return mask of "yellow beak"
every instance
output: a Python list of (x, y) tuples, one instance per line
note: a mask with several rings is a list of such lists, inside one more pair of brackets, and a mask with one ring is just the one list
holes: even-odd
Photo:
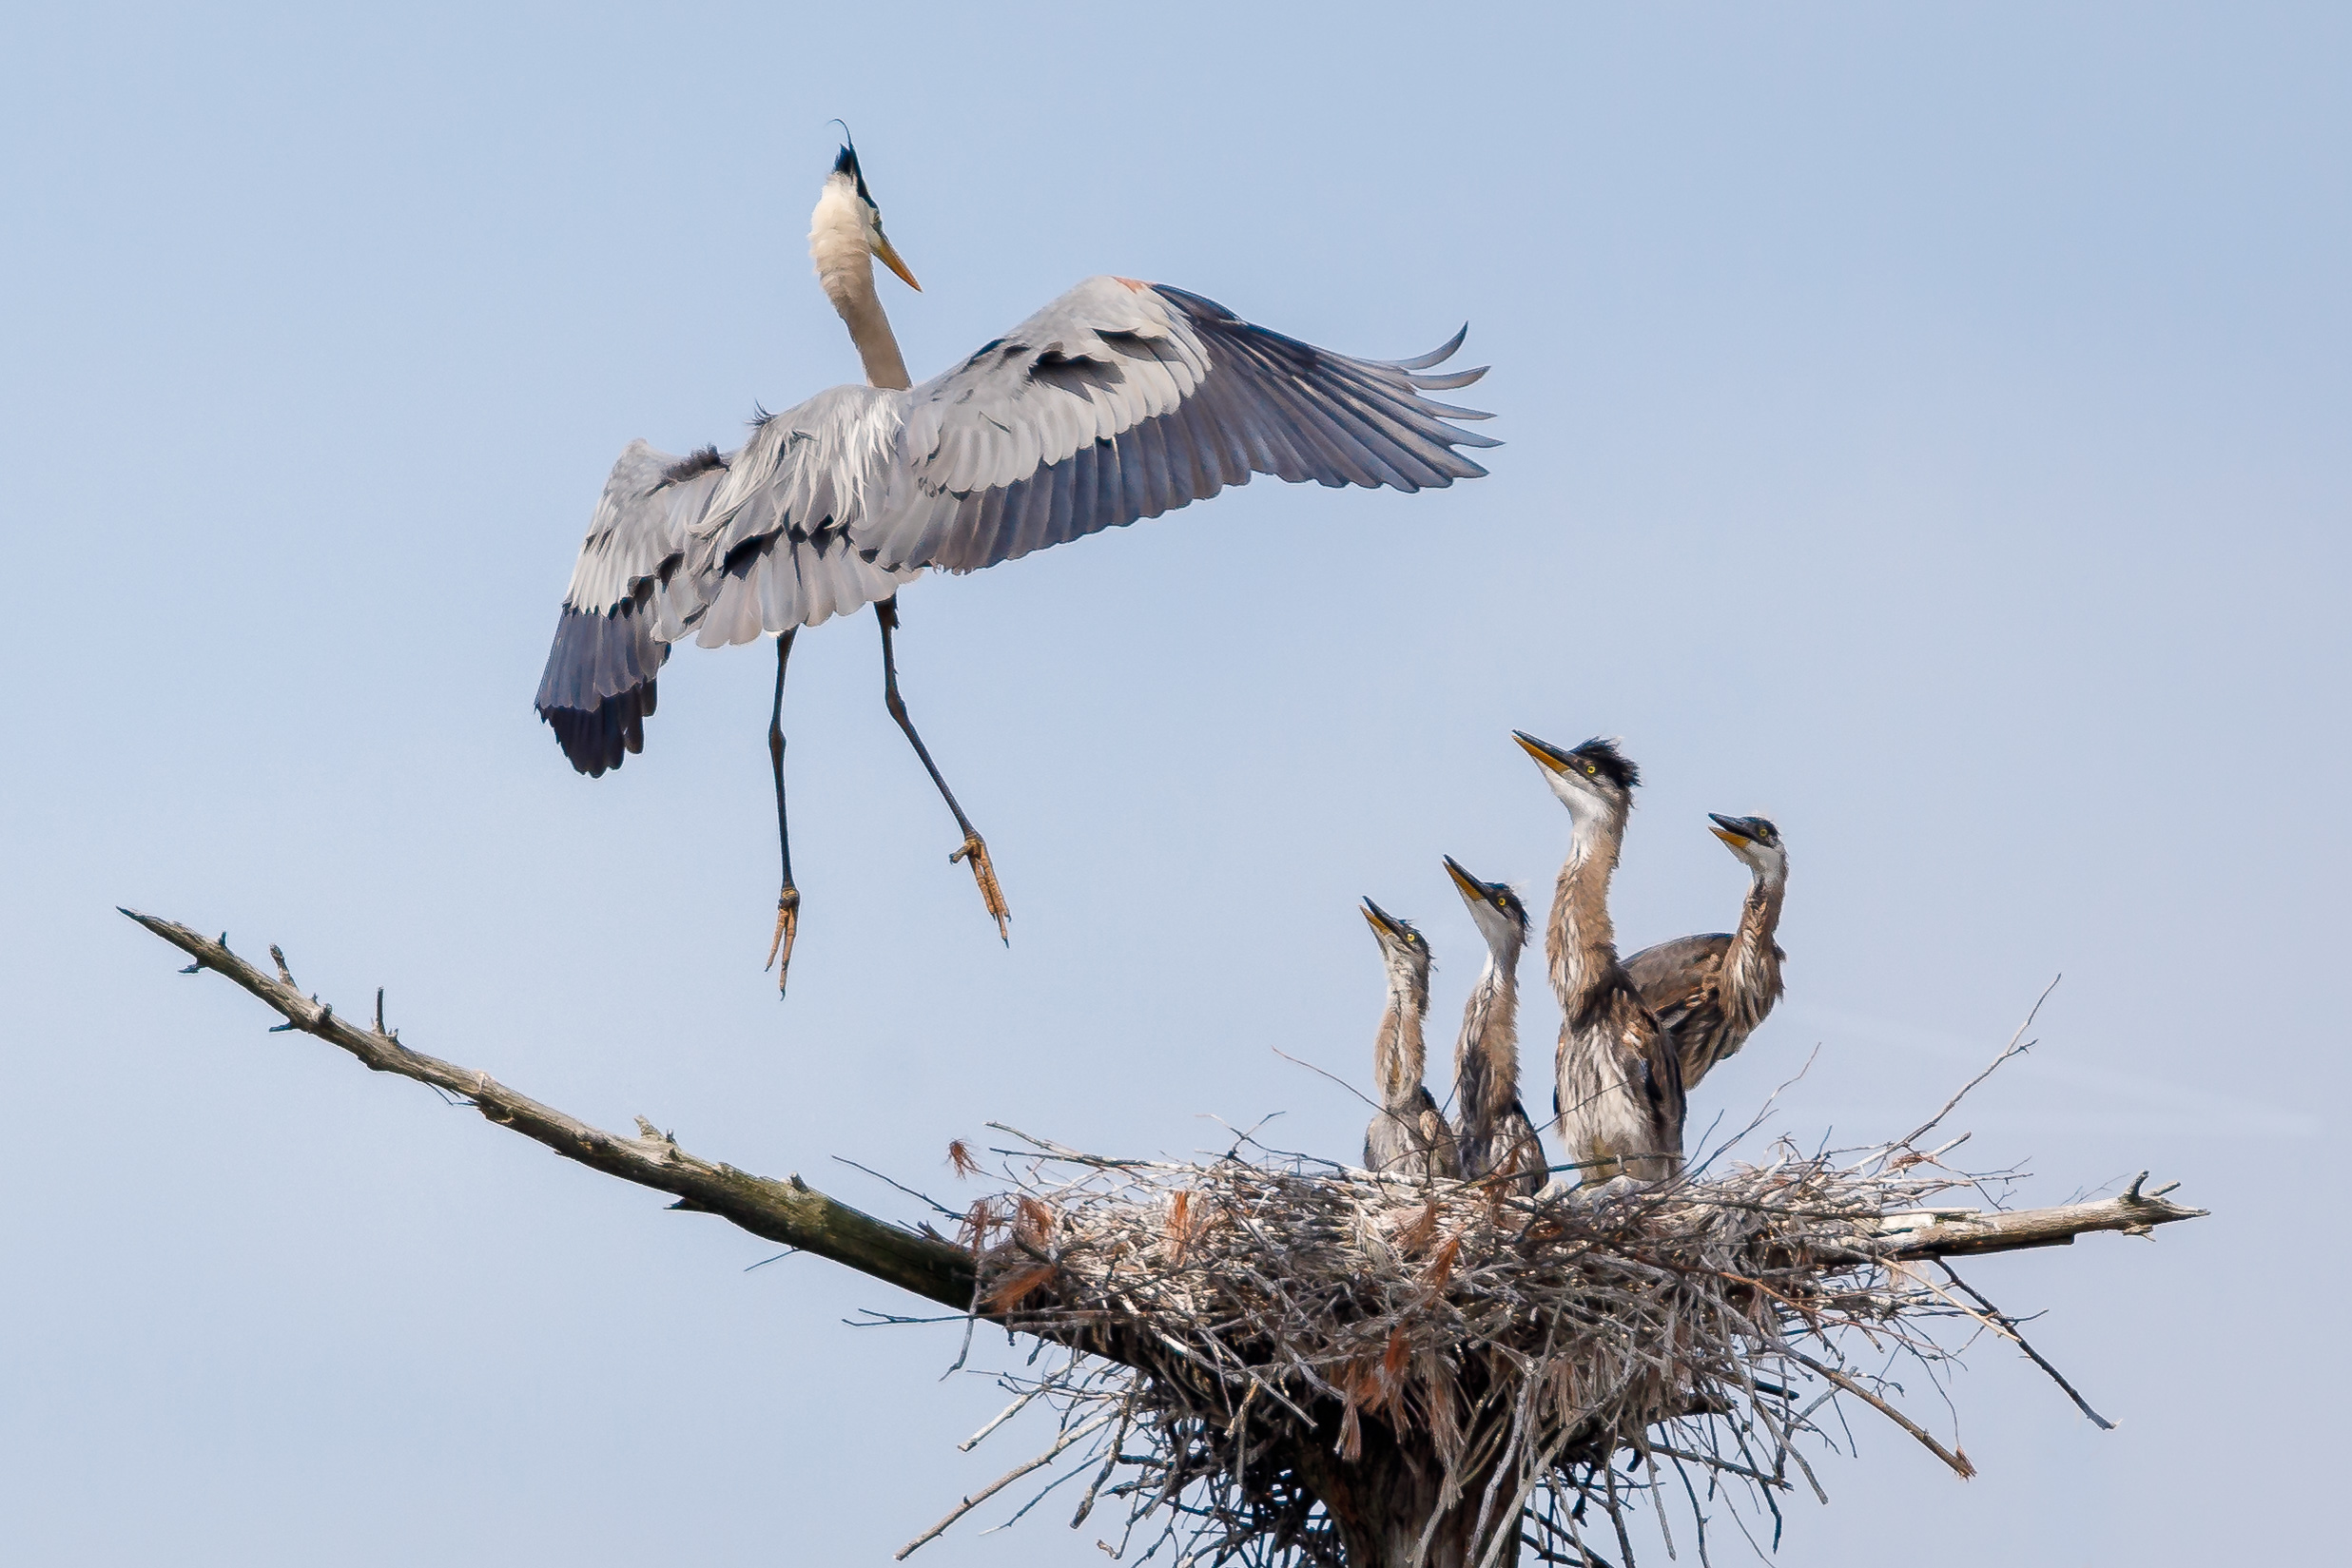
[(912, 289), (921, 292), (921, 286), (907, 265), (885, 237), (877, 232), (874, 246), (875, 253), (884, 263)]
[(1569, 771), (1569, 760), (1556, 748), (1523, 732), (1513, 730), (1513, 738), (1528, 755), (1548, 770), (1564, 774)]
[(1402, 939), (1406, 931), (1400, 922), (1367, 898), (1362, 902), (1361, 911), (1375, 933), (1385, 937)]
[(1445, 867), (1464, 898), (1484, 902), (1487, 898), (1487, 889), (1473, 879), (1450, 857), (1444, 857)]

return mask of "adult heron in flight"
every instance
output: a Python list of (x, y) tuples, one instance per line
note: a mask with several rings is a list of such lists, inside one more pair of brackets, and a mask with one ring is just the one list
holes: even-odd
[(1453, 1135), (1424, 1081), (1426, 1053), (1424, 1024), (1429, 1003), (1429, 949), (1425, 939), (1411, 923), (1388, 915), (1367, 897), (1362, 909), (1380, 947), (1389, 996), (1375, 1038), (1375, 1079), (1381, 1101), (1368, 1128), (1365, 1148), (1365, 1169), (1420, 1176), (1461, 1177), (1463, 1170)]
[(576, 769), (596, 776), (639, 749), (670, 645), (690, 634), (706, 648), (776, 637), (777, 677), (768, 736), (783, 870), (770, 961), (788, 964), (799, 915), (786, 824), (781, 710), (786, 665), (797, 630), (874, 602), (882, 635), (885, 701), (965, 834), (951, 861), (966, 859), (1001, 937), (1010, 918), (984, 844), (924, 748), (898, 694), (892, 648), (898, 588), (927, 568), (963, 573), (1206, 498), (1262, 473), (1289, 481), (1417, 491), (1485, 474), (1456, 449), (1498, 444), (1447, 421), (1486, 417), (1422, 396), (1471, 383), (1484, 370), (1425, 375), (1454, 353), (1464, 334), (1418, 358), (1376, 362), (1331, 353), (1240, 319), (1212, 300), (1169, 285), (1096, 276), (922, 386), (912, 384), (874, 284), (873, 260), (918, 286), (890, 242), (852, 146), (843, 147), (813, 211), (810, 248), (819, 281), (861, 353), (867, 383), (834, 387), (760, 422), (740, 450), (673, 456), (633, 440), (612, 468), (578, 555), (535, 704)]
[(1443, 862), (1487, 944), (1488, 958), (1467, 1000), (1455, 1052), (1455, 1133), (1464, 1172), (1468, 1178), (1496, 1177), (1502, 1186), (1530, 1198), (1545, 1185), (1546, 1165), (1539, 1136), (1522, 1103), (1516, 1024), (1518, 1006), (1516, 973), (1530, 923), (1525, 906), (1506, 883), (1480, 881), (1449, 856)]
[(1545, 935), (1548, 972), (1565, 1016), (1556, 1059), (1555, 1108), (1561, 1140), (1587, 1186), (1623, 1174), (1654, 1181), (1680, 1171), (1685, 1104), (1675, 1040), (1644, 1002), (1617, 956), (1607, 897), (1639, 776), (1636, 765), (1606, 740), (1593, 739), (1568, 750), (1514, 731), (1572, 819), (1571, 847), (1559, 874)]
[(1735, 932), (1694, 935), (1654, 945), (1625, 960), (1624, 967), (1647, 1005), (1676, 1038), (1684, 1090), (1695, 1088), (1713, 1067), (1740, 1050), (1782, 995), (1781, 966), (1786, 957), (1775, 939), (1785, 893), (1788, 864), (1784, 843), (1775, 824), (1762, 817), (1731, 817), (1709, 812), (1713, 832), (1750, 871), (1752, 879)]

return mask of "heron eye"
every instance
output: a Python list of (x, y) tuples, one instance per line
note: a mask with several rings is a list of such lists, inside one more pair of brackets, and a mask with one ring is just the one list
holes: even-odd
[(1587, 763), (1584, 766), (1584, 771), (1587, 776), (1592, 776), (1597, 774), (1597, 765)]

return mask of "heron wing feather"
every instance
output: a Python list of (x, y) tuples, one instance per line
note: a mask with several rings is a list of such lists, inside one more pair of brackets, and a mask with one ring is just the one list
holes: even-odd
[(655, 708), (655, 676), (672, 643), (690, 633), (705, 647), (734, 643), (845, 613), (889, 595), (917, 569), (888, 570), (863, 559), (849, 543), (865, 509), (885, 496), (907, 394), (851, 385), (833, 389), (766, 420), (741, 449), (723, 457), (711, 450), (682, 459), (634, 440), (616, 460), (583, 542), (535, 703), (577, 769), (597, 775), (643, 746), (643, 721)]
[(535, 705), (554, 728), (560, 744), (578, 770), (594, 775), (620, 765), (626, 755), (641, 749), (643, 720), (655, 709), (657, 674), (670, 644), (705, 610), (699, 581), (683, 568), (690, 535), (727, 472), (727, 459), (710, 449), (684, 458), (656, 450), (640, 438), (627, 445), (607, 478), (575, 561)]
[(1462, 335), (1430, 354), (1390, 364), (1337, 355), (1248, 323), (1211, 300), (1179, 289), (1099, 276), (1082, 282), (1006, 335), (909, 393), (887, 499), (851, 528), (858, 553), (885, 570), (931, 566), (964, 572), (1206, 499), (1262, 472), (1289, 481), (1419, 491), (1485, 473), (1458, 449), (1499, 444), (1450, 422), (1486, 416), (1429, 400), (1421, 391), (1469, 385), (1483, 371), (1420, 376), (1455, 351)]
[(887, 491), (908, 397), (904, 392), (845, 384), (768, 418), (737, 456), (693, 533), (686, 566), (705, 584), (714, 606), (700, 625), (696, 642), (705, 647), (726, 646), (798, 626), (811, 626), (889, 595), (919, 568), (891, 571), (857, 558), (850, 543)]
[(1676, 1040), (1685, 1088), (1696, 1085), (1715, 1063), (1714, 1053), (1727, 1022), (1721, 987), (1723, 962), (1733, 939), (1728, 933), (1714, 933), (1683, 937), (1647, 948), (1624, 961), (1624, 968), (1645, 1003)]

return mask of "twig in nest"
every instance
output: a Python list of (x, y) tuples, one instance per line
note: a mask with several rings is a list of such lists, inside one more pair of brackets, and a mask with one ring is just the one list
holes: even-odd
[(965, 1515), (1014, 1481), (1046, 1464), (1074, 1444), (1109, 1423), (1111, 1415), (1105, 1414), (1065, 1433), (1047, 1450), (1009, 1471), (978, 1491), (966, 1496), (943, 1519), (894, 1554), (894, 1560), (901, 1560), (945, 1531)]
[(2011, 1058), (2031, 1049), (2032, 1041), (2020, 1042), (2031, 1028), (2041, 1007), (2062, 978), (2062, 975), (2054, 978), (2038, 997), (2001, 1053), (1987, 1067), (1954, 1094), (1934, 1115), (1895, 1143), (1896, 1148), (1910, 1148), (1936, 1126), (1975, 1088)]

